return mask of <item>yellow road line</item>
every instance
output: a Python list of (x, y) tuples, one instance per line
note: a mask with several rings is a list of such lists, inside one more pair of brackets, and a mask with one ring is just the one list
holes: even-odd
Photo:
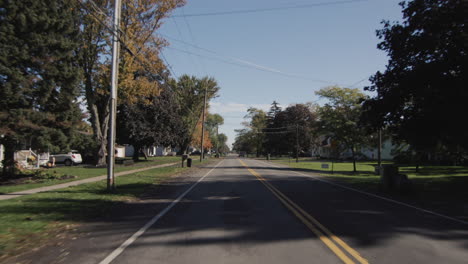
[(350, 264), (354, 263), (342, 250), (333, 243), (332, 239), (358, 261), (363, 264), (368, 264), (368, 261), (360, 256), (358, 252), (353, 249), (349, 246), (343, 241), (326, 228), (319, 222), (313, 217), (292, 201), (285, 195), (272, 185), (268, 181), (255, 171), (251, 169), (241, 160), (239, 160), (244, 167), (246, 167), (251, 174), (257, 177), (257, 179), (261, 182), (297, 217), (326, 245), (346, 264)]

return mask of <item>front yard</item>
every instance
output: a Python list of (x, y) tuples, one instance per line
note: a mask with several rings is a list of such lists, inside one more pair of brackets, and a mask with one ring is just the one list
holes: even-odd
[[(357, 173), (353, 173), (353, 166), (352, 162), (341, 162), (333, 163), (333, 174), (331, 162), (314, 161), (310, 161), (303, 160), (297, 163), (293, 159), (290, 163), (288, 160), (276, 160), (275, 162), (292, 167), (300, 171), (309, 172), (315, 172), (326, 179), (335, 180), (346, 184), (352, 187), (369, 192), (381, 194), (409, 202), (422, 207), (444, 213), (468, 221), (468, 197), (467, 193), (468, 183), (468, 167), (462, 166), (420, 166), (418, 173), (415, 166), (399, 166), (400, 173), (406, 174), (412, 183), (412, 188), (410, 192), (406, 193), (383, 193), (380, 189), (380, 176), (374, 174), (374, 167), (378, 164), (375, 162), (357, 162)], [(322, 164), (328, 164), (329, 168), (322, 168)]]
[[(0, 183), (0, 194), (4, 194), (36, 188), (74, 181), (104, 175), (108, 172), (106, 168), (97, 168), (90, 165), (80, 165), (78, 166), (70, 166), (72, 167), (63, 166), (47, 169), (41, 169), (44, 173), (45, 177), (33, 177), (25, 179), (21, 179), (21, 181), (17, 183), (13, 182), (6, 182)], [(147, 161), (143, 160), (130, 166), (116, 164), (115, 169), (115, 173), (146, 167), (182, 161), (180, 157), (150, 157)], [(58, 179), (61, 177), (65, 179)], [(52, 177), (47, 177), (49, 175)]]
[[(9, 200), (0, 201), (0, 262), (9, 256), (13, 256), (24, 252), (25, 249), (31, 250), (44, 242), (67, 233), (67, 229), (73, 229), (79, 224), (104, 218), (118, 206), (136, 200), (149, 190), (153, 189), (172, 176), (191, 169), (178, 166), (152, 169), (145, 171), (127, 175), (117, 178), (117, 190), (112, 193), (106, 191), (106, 181), (84, 184), (72, 187), (24, 196)], [(194, 160), (194, 166), (200, 165), (199, 160)]]

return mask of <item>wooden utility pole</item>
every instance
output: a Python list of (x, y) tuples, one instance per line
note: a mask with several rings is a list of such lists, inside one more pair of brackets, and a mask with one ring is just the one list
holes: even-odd
[(110, 114), (109, 123), (108, 145), (107, 158), (108, 159), (107, 166), (107, 190), (111, 191), (115, 189), (115, 179), (114, 172), (115, 152), (116, 122), (117, 89), (118, 83), (119, 50), (120, 46), (119, 39), (119, 29), (121, 8), (121, 4), (120, 0), (115, 0), (114, 5), (113, 33), (112, 38), (112, 61), (111, 84), (109, 114)]
[(204, 146), (203, 148), (204, 143), (204, 139), (205, 123), (206, 104), (207, 98), (207, 89), (205, 86), (204, 97), (203, 113), (202, 120), (202, 125), (201, 142), (201, 146), (200, 163), (204, 158)]

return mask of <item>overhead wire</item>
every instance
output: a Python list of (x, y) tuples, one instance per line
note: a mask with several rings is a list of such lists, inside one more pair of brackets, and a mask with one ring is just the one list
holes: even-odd
[[(159, 35), (163, 37), (183, 44), (212, 54), (221, 59), (226, 63), (226, 60), (229, 60), (228, 64), (233, 64), (232, 62), (250, 67), (250, 68), (254, 68), (258, 70), (284, 75), (290, 77), (304, 79), (316, 82), (324, 83), (329, 84), (337, 84), (335, 82), (324, 80), (310, 78), (306, 76), (295, 74), (287, 73), (280, 70), (258, 64), (244, 59), (228, 56), (222, 55), (212, 50), (205, 48), (199, 46), (179, 39), (174, 38), (164, 34), (158, 33)], [(205, 55), (197, 54), (184, 50), (177, 49), (180, 52), (191, 53), (201, 57)], [(170, 47), (165, 47), (167, 48), (176, 50), (176, 48)], [(214, 58), (207, 57), (206, 58), (212, 59)]]
[[(174, 24), (176, 28), (176, 32), (177, 31), (180, 38), (183, 39), (181, 30), (180, 29), (176, 20), (172, 17), (171, 16), (171, 20)], [(195, 60), (195, 56), (191, 55), (189, 56), (188, 56), (185, 58), (189, 57), (192, 65), (195, 67), (193, 68), (198, 68), (194, 66), (196, 66)], [(197, 70), (199, 69), (194, 69)]]
[[(182, 7), (181, 10), (181, 14), (182, 12), (183, 19), (187, 28), (191, 39), (194, 44), (197, 45), (197, 41), (196, 40), (195, 35), (194, 35), (191, 27), (187, 20), (186, 16), (185, 15), (185, 7)], [(199, 60), (201, 66), (203, 71), (205, 72), (205, 75), (208, 75), (205, 64), (204, 65), (203, 60)]]
[[(168, 81), (163, 74), (162, 76), (160, 73), (155, 73), (148, 69), (146, 64), (142, 61), (140, 59), (130, 48), (126, 42), (120, 38), (119, 34), (116, 34), (116, 32), (104, 22), (96, 16), (91, 11), (90, 13), (91, 15), (108, 30), (109, 30), (112, 35), (117, 35), (117, 38), (121, 43), (125, 49), (131, 56), (135, 58), (136, 61), (140, 63), (141, 66), (147, 71), (151, 73), (156, 74), (164, 79), (167, 83)], [(194, 125), (190, 134), (190, 138), (192, 137), (195, 131), (196, 126), (200, 120), (202, 113), (203, 108), (200, 109), (200, 114), (196, 115), (198, 118)], [(161, 54), (163, 59), (166, 63), (169, 69), (168, 70), (177, 78), (176, 74), (172, 70), (172, 68), (167, 62), (163, 54), (161, 52), (158, 54)], [(180, 91), (172, 89), (168, 83), (167, 87), (172, 91), (180, 95)], [(195, 115), (194, 111), (187, 106), (184, 107), (192, 114)], [(89, 11), (86, 6), (81, 0), (78, 0), (83, 7), (84, 8)], [(119, 30), (119, 33), (124, 35), (128, 37), (125, 32)], [(104, 17), (109, 17), (102, 12), (99, 8), (100, 12), (96, 11), (106, 16)], [(95, 6), (94, 0), (87, 0), (93, 3)], [(130, 37), (126, 39), (131, 40)], [(139, 44), (133, 43), (137, 46)], [(154, 38), (153, 36), (153, 41), (155, 41)]]
[(299, 75), (286, 73), (275, 69), (269, 68), (259, 65), (245, 61), (242, 62), (240, 59), (224, 58), (223, 57), (212, 52), (216, 57), (213, 57), (185, 50), (169, 46), (165, 49), (171, 49), (176, 51), (201, 57), (212, 60), (214, 60), (233, 65), (246, 68), (252, 68), (261, 71), (282, 75), (287, 77), (301, 79), (310, 81), (315, 82), (327, 84), (337, 84), (334, 82), (317, 79), (310, 78), (306, 76)]
[[(147, 63), (143, 62), (140, 57), (135, 54), (131, 49), (127, 43), (120, 37), (121, 34), (127, 37), (127, 39), (131, 41), (127, 34), (123, 31), (119, 30), (119, 34), (116, 34), (112, 27), (108, 25), (93, 13), (87, 7), (83, 2), (83, 0), (77, 0), (82, 6), (84, 8), (89, 11), (92, 16), (112, 34), (117, 36), (117, 38), (124, 48), (144, 69), (146, 71), (150, 73), (155, 74), (161, 77), (168, 83), (169, 81), (164, 74), (161, 75), (160, 73), (152, 71), (153, 70), (148, 69)], [(88, 0), (95, 8), (98, 8), (94, 10), (107, 18), (110, 17), (102, 11), (95, 3), (93, 0)], [(172, 68), (165, 59), (164, 55), (162, 55), (164, 61), (167, 63), (169, 72), (177, 78), (176, 74), (172, 70)], [(180, 91), (172, 89), (169, 84), (167, 86), (170, 90), (180, 95)], [(192, 109), (191, 109), (186, 106), (186, 109), (190, 111), (191, 114), (195, 114)], [(133, 42), (134, 46), (139, 47), (138, 43)], [(151, 36), (154, 42), (154, 36)], [(143, 57), (144, 61), (147, 58)], [(142, 48), (140, 46), (140, 51)], [(158, 53), (161, 54), (163, 53)]]
[[(185, 14), (185, 17), (195, 17), (210, 16), (231, 15), (238, 14), (257, 13), (261, 12), (282, 11), (292, 9), (300, 9), (317, 7), (322, 6), (338, 5), (345, 4), (368, 1), (369, 0), (344, 0), (342, 1), (324, 2), (318, 3), (295, 5), (280, 7), (263, 8), (238, 10), (226, 11), (213, 12), (201, 13)], [(183, 17), (178, 15), (174, 15), (171, 17)]]

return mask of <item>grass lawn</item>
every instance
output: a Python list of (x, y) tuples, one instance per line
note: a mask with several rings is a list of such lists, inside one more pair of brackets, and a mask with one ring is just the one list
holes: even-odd
[[(411, 192), (400, 197), (407, 198), (417, 202), (419, 205), (431, 207), (441, 211), (448, 210), (452, 210), (450, 213), (468, 221), (468, 210), (465, 208), (468, 203), (468, 195), (465, 194), (468, 187), (468, 167), (460, 166), (420, 166), (418, 173), (415, 166), (399, 166), (400, 173), (406, 174), (413, 184), (413, 188)], [(295, 168), (311, 172), (317, 172), (323, 176), (338, 180), (360, 189), (372, 192), (380, 192), (379, 188), (380, 176), (374, 174), (374, 166), (378, 164), (375, 162), (357, 162), (357, 173), (353, 173), (353, 166), (352, 162), (346, 162), (334, 163), (334, 174), (331, 173), (331, 162), (312, 161), (302, 161), (298, 163), (294, 161), (289, 162), (284, 160), (274, 161)], [(322, 169), (320, 165), (324, 163), (329, 164), (330, 169)]]
[[(39, 182), (35, 181), (26, 182), (21, 184), (9, 185), (0, 185), (0, 194), (2, 194), (20, 191), (30, 189), (47, 186), (79, 180), (102, 175), (105, 175), (107, 172), (106, 168), (98, 168), (88, 167), (85, 165), (81, 165), (77, 166), (72, 166), (70, 167), (64, 166), (53, 168), (43, 170), (54, 171), (58, 174), (65, 175), (72, 175), (77, 177), (63, 180), (57, 179), (44, 179)], [(115, 171), (116, 173), (140, 168), (163, 164), (182, 161), (180, 157), (149, 157), (148, 161), (143, 160), (134, 164), (130, 166), (127, 166), (116, 164)]]
[[(110, 193), (106, 192), (106, 181), (87, 184), (26, 196), (0, 202), (0, 259), (18, 254), (25, 248), (30, 249), (44, 240), (55, 236), (60, 232), (73, 225), (107, 215), (117, 205), (126, 201), (136, 199), (147, 190), (159, 184), (170, 176), (189, 169), (177, 167), (164, 167), (145, 171), (123, 176), (117, 178), (117, 193)], [(198, 160), (194, 160), (194, 165), (200, 164)]]

